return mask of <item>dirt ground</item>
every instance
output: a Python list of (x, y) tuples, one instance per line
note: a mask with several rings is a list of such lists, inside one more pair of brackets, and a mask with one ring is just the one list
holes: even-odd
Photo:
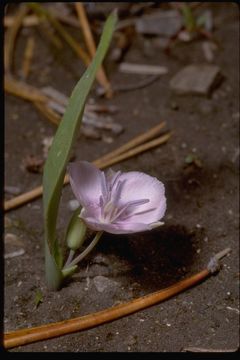
[[(96, 98), (94, 90), (91, 95), (98, 103), (116, 105), (120, 111), (112, 116), (124, 127), (124, 133), (114, 137), (112, 144), (102, 140), (92, 140), (80, 135), (74, 150), (75, 159), (93, 160), (124, 143), (133, 137), (164, 120), (173, 135), (166, 144), (114, 166), (113, 169), (143, 171), (161, 180), (166, 185), (167, 211), (164, 219), (165, 225), (151, 232), (129, 235), (117, 235), (105, 234), (95, 249), (83, 262), (69, 284), (57, 292), (51, 292), (45, 287), (44, 268), (42, 198), (5, 214), (5, 234), (10, 233), (18, 236), (12, 244), (5, 244), (5, 253), (24, 249), (23, 255), (6, 259), (4, 271), (4, 332), (59, 321), (95, 312), (164, 288), (203, 269), (213, 254), (229, 246), (233, 251), (221, 261), (222, 267), (221, 271), (197, 286), (169, 300), (119, 320), (85, 331), (12, 349), (11, 352), (180, 352), (189, 347), (235, 351), (239, 346), (239, 10), (235, 3), (208, 3), (207, 8), (212, 10), (213, 18), (216, 23), (214, 34), (221, 44), (221, 49), (217, 50), (213, 63), (220, 67), (224, 79), (209, 97), (173, 94), (169, 86), (170, 80), (183, 66), (194, 63), (206, 63), (202, 50), (202, 39), (186, 43), (178, 43), (172, 50), (172, 56), (151, 45), (151, 54), (144, 52), (142, 38), (136, 37), (123, 61), (166, 66), (169, 72), (147, 87), (129, 92), (119, 92), (110, 100)], [(28, 155), (42, 157), (42, 142), (45, 137), (54, 135), (56, 128), (28, 102), (6, 93), (5, 102), (5, 185), (19, 187), (21, 192), (25, 192), (41, 184), (42, 174), (29, 173), (22, 165)], [(20, 68), (27, 37), (32, 33), (36, 42), (31, 74), (27, 82), (38, 87), (50, 85), (68, 96), (84, 69), (82, 64), (66, 45), (63, 54), (68, 64), (63, 65), (54, 57), (48, 46), (34, 27), (22, 30), (17, 42), (14, 64), (16, 74)], [(67, 205), (74, 197), (70, 188), (66, 186), (63, 191), (58, 228), (60, 235), (64, 230), (71, 213)], [(124, 75), (110, 64), (108, 74), (112, 84), (124, 84), (139, 81), (139, 75)], [(102, 276), (107, 279), (106, 288), (101, 292), (96, 286), (96, 276)], [(186, 164), (186, 158), (194, 154), (202, 165)], [(35, 303), (37, 291), (42, 292), (42, 301), (37, 307)], [(79, 38), (78, 31), (69, 27), (73, 35)], [(10, 194), (5, 194), (6, 200), (11, 198)]]

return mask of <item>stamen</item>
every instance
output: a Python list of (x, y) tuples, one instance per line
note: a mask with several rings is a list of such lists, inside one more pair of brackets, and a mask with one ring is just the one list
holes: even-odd
[(108, 200), (109, 192), (108, 192), (106, 180), (104, 172), (101, 172), (101, 188), (103, 197), (105, 200), (106, 201)]
[(147, 199), (141, 199), (139, 200), (131, 201), (129, 202), (121, 208), (119, 209), (115, 208), (117, 209), (117, 212), (115, 212), (114, 217), (112, 217), (111, 221), (114, 222), (118, 217), (119, 219), (119, 216), (131, 206), (139, 206), (147, 203), (151, 200)]
[(104, 213), (104, 204), (103, 197), (104, 196), (100, 195), (99, 202), (101, 212), (101, 216), (103, 219)]
[(121, 171), (117, 171), (113, 176), (113, 178), (111, 180), (111, 191), (112, 189), (120, 175), (121, 175)]
[(112, 220), (112, 215), (116, 208), (112, 202), (110, 201), (106, 204), (105, 205), (103, 209), (103, 219), (109, 222), (113, 221)]
[(152, 208), (138, 212), (131, 214), (131, 213), (122, 218), (122, 220), (125, 220), (136, 215), (140, 215), (145, 214), (152, 211), (157, 209), (156, 207), (154, 208)]
[(112, 195), (112, 202), (117, 203), (118, 203), (118, 201), (120, 198), (121, 193), (124, 183), (125, 185), (126, 180), (120, 181), (122, 180), (119, 180), (116, 186), (116, 189), (112, 192), (114, 193), (110, 195)]

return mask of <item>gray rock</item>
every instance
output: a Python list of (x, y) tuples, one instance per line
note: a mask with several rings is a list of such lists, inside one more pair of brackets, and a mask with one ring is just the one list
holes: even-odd
[(101, 133), (96, 129), (92, 126), (83, 125), (81, 129), (81, 133), (87, 138), (98, 140), (101, 138)]
[(165, 11), (161, 10), (159, 11), (155, 11), (154, 14), (148, 15), (142, 17), (136, 21), (136, 29), (139, 33), (143, 34), (156, 35), (160, 35), (170, 37), (174, 35), (179, 31), (182, 26), (182, 18), (179, 12), (175, 10)]
[(23, 244), (19, 237), (12, 233), (6, 233), (4, 236), (4, 258), (7, 259), (8, 259), (23, 255), (25, 252), (25, 250), (23, 248)]
[(10, 186), (6, 185), (5, 187), (4, 185), (4, 192), (8, 193), (12, 195), (19, 195), (21, 193), (21, 189), (19, 187), (15, 186)]
[(99, 253), (100, 254), (98, 254), (93, 258), (92, 263), (94, 264), (98, 264), (106, 266), (109, 266), (110, 264), (110, 262), (107, 257)]
[(171, 79), (170, 84), (171, 89), (178, 94), (188, 94), (205, 95), (209, 95), (212, 90), (219, 84), (222, 77), (219, 66), (214, 65), (210, 65), (204, 64), (196, 65), (190, 65), (185, 67), (181, 70)]
[(93, 281), (95, 286), (98, 291), (102, 293), (103, 292), (107, 289), (109, 289), (116, 288), (119, 284), (116, 282), (106, 277), (99, 275), (101, 276), (98, 276), (94, 277)]

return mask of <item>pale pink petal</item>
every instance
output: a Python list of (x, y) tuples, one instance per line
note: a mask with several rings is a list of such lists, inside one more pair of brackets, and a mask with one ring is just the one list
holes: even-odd
[(148, 224), (160, 220), (164, 215), (166, 210), (166, 206), (165, 189), (163, 184), (156, 178), (150, 176), (146, 174), (139, 172), (130, 172), (126, 173), (122, 173), (117, 181), (123, 182), (121, 189), (120, 197), (117, 202), (122, 205), (130, 201), (134, 201), (140, 199), (149, 199), (149, 202), (138, 206), (133, 209), (127, 214), (122, 214), (123, 216), (119, 218), (123, 220), (125, 215), (125, 221), (136, 223), (142, 223)]
[(104, 173), (90, 163), (85, 161), (80, 161), (78, 162), (70, 163), (68, 167), (68, 171), (70, 179), (70, 183), (73, 191), (76, 197), (80, 204), (84, 207), (93, 206), (99, 204), (99, 200), (101, 195), (106, 191), (105, 186), (104, 188), (105, 177)]
[(84, 219), (85, 218), (91, 218), (100, 219), (101, 213), (101, 207), (97, 204), (92, 204), (82, 208), (80, 213), (80, 217)]
[(160, 219), (164, 216), (166, 209), (166, 202), (164, 185), (157, 179), (141, 172), (131, 172), (125, 173), (110, 171), (105, 175), (104, 173), (88, 162), (82, 161), (77, 163), (73, 163), (69, 165), (70, 182), (74, 193), (80, 203), (83, 207), (80, 216), (92, 230), (99, 231), (104, 231), (115, 234), (135, 233), (150, 230), (155, 227), (161, 225)]
[(153, 229), (147, 224), (139, 223), (118, 222), (120, 223), (103, 223), (99, 222), (94, 218), (89, 218), (91, 217), (87, 218), (83, 218), (87, 226), (91, 229), (95, 231), (105, 231), (109, 233), (116, 234), (123, 234), (140, 232)]

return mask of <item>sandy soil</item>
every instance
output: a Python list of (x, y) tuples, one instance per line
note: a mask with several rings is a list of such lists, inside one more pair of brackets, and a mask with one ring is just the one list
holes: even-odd
[[(137, 91), (117, 93), (112, 100), (96, 99), (100, 103), (115, 104), (120, 110), (113, 118), (124, 126), (125, 131), (109, 143), (99, 140), (90, 140), (80, 136), (74, 150), (76, 159), (93, 160), (122, 144), (136, 135), (164, 120), (173, 134), (167, 144), (112, 167), (123, 171), (140, 170), (158, 178), (165, 183), (168, 204), (164, 226), (150, 233), (119, 236), (105, 234), (97, 247), (82, 263), (79, 270), (68, 285), (57, 292), (51, 292), (46, 288), (44, 272), (42, 200), (38, 200), (5, 214), (9, 222), (4, 232), (17, 235), (18, 240), (11, 250), (25, 249), (24, 255), (5, 260), (4, 283), (4, 332), (30, 327), (88, 314), (166, 287), (203, 269), (213, 254), (227, 247), (232, 247), (232, 253), (223, 260), (221, 271), (201, 284), (167, 301), (135, 314), (90, 330), (12, 349), (13, 352), (179, 352), (190, 346), (223, 350), (236, 349), (239, 345), (239, 115), (239, 11), (235, 3), (211, 5), (217, 26), (214, 34), (223, 47), (217, 51), (214, 61), (221, 69), (225, 79), (220, 86), (208, 97), (174, 95), (169, 87), (169, 81), (175, 73), (187, 64), (206, 62), (202, 50), (202, 40), (176, 45), (171, 56), (152, 46), (152, 55), (144, 55), (142, 43), (137, 36), (124, 61), (167, 66), (169, 72), (151, 85)], [(5, 95), (5, 185), (18, 186), (23, 193), (41, 184), (42, 175), (29, 173), (24, 169), (23, 162), (28, 155), (42, 156), (42, 142), (45, 137), (53, 135), (56, 129), (31, 104), (13, 96)], [(63, 56), (68, 63), (63, 66), (54, 57), (46, 42), (34, 28), (22, 31), (17, 44), (15, 63), (15, 73), (19, 71), (27, 37), (33, 33), (37, 45), (35, 49), (32, 72), (27, 82), (36, 86), (50, 85), (68, 95), (83, 72), (81, 63), (66, 46)], [(68, 185), (63, 191), (58, 231), (62, 235), (71, 213), (66, 203), (74, 197)], [(135, 75), (122, 75), (113, 67), (109, 74), (112, 83), (127, 83), (138, 81), (139, 77)], [(108, 285), (102, 293), (97, 290), (94, 280), (97, 275), (109, 279)], [(191, 165), (186, 167), (185, 158), (192, 153), (202, 162), (202, 167)], [(35, 297), (39, 289), (42, 293), (44, 301), (35, 307)], [(75, 36), (79, 37), (78, 32), (72, 30)]]

